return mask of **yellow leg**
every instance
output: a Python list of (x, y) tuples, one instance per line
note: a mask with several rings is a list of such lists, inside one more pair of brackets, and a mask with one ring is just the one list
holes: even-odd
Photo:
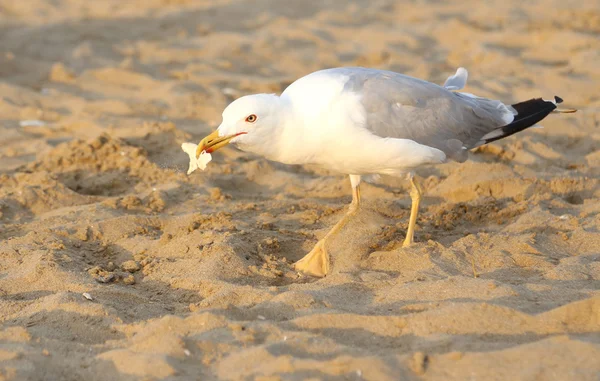
[(343, 228), (350, 219), (353, 216), (357, 213), (360, 203), (360, 188), (358, 184), (354, 185), (354, 179), (352, 192), (353, 194), (353, 199), (348, 211), (336, 225), (320, 240), (318, 242), (310, 252), (294, 264), (295, 269), (309, 275), (320, 277), (322, 277), (328, 274), (330, 269), (329, 256), (326, 247), (327, 239), (336, 234)]
[(414, 231), (418, 213), (420, 203), (422, 195), (422, 188), (412, 175), (410, 179), (412, 187), (410, 194), (412, 202), (410, 215), (407, 233), (405, 239), (403, 243), (403, 247), (407, 247), (411, 245), (414, 241)]

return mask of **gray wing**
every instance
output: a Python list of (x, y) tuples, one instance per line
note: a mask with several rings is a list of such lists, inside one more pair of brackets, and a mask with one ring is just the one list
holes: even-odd
[(349, 78), (343, 91), (359, 92), (367, 115), (366, 127), (377, 136), (410, 139), (422, 144), (442, 150), (449, 157), (459, 161), (466, 160), (466, 150), (481, 144), (482, 137), (499, 127), (509, 124), (514, 118), (513, 112), (501, 102), (450, 91), (438, 85), (425, 81), (393, 72), (362, 68), (340, 68), (329, 70)]

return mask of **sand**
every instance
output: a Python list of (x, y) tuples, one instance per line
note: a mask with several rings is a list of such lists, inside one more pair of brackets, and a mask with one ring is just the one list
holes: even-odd
[[(0, 381), (9, 380), (421, 380), (600, 380), (600, 66), (600, 4), (573, 0), (460, 2), (340, 1), (114, 0), (0, 0)], [(188, 157), (179, 147), (185, 141), (197, 142), (219, 124), (221, 110), (237, 96), (259, 92), (279, 92), (295, 79), (319, 68), (356, 65), (389, 69), (441, 83), (461, 65), (469, 69), (468, 92), (512, 102), (558, 94), (579, 113), (549, 116), (542, 125), (475, 151), (466, 164), (453, 163), (419, 170), (426, 192), (413, 248), (401, 249), (409, 212), (408, 183), (388, 178), (362, 187), (364, 210), (330, 245), (334, 272), (322, 280), (303, 276), (291, 268), (343, 214), (351, 199), (348, 178), (318, 168), (280, 165), (229, 147), (214, 154), (208, 169), (186, 176)]]

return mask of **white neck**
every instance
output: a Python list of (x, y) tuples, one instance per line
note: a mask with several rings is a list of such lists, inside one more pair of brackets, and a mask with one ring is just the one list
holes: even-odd
[[(305, 122), (304, 118), (295, 111), (290, 99), (285, 97), (281, 97), (276, 113), (272, 121), (272, 127), (269, 135), (264, 137), (264, 143), (259, 146), (243, 147), (246, 150), (263, 156), (268, 159), (286, 164), (306, 164), (312, 162), (312, 158), (318, 149), (314, 145), (314, 140), (306, 135)], [(312, 146), (309, 140), (313, 141)], [(309, 149), (312, 147), (316, 149)]]

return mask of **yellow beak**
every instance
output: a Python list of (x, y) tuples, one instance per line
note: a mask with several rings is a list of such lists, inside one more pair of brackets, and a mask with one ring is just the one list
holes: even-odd
[(245, 134), (245, 132), (230, 135), (221, 137), (218, 136), (218, 129), (201, 140), (197, 147), (196, 154), (197, 159), (204, 150), (208, 153), (211, 153), (229, 144), (232, 139), (242, 134)]

